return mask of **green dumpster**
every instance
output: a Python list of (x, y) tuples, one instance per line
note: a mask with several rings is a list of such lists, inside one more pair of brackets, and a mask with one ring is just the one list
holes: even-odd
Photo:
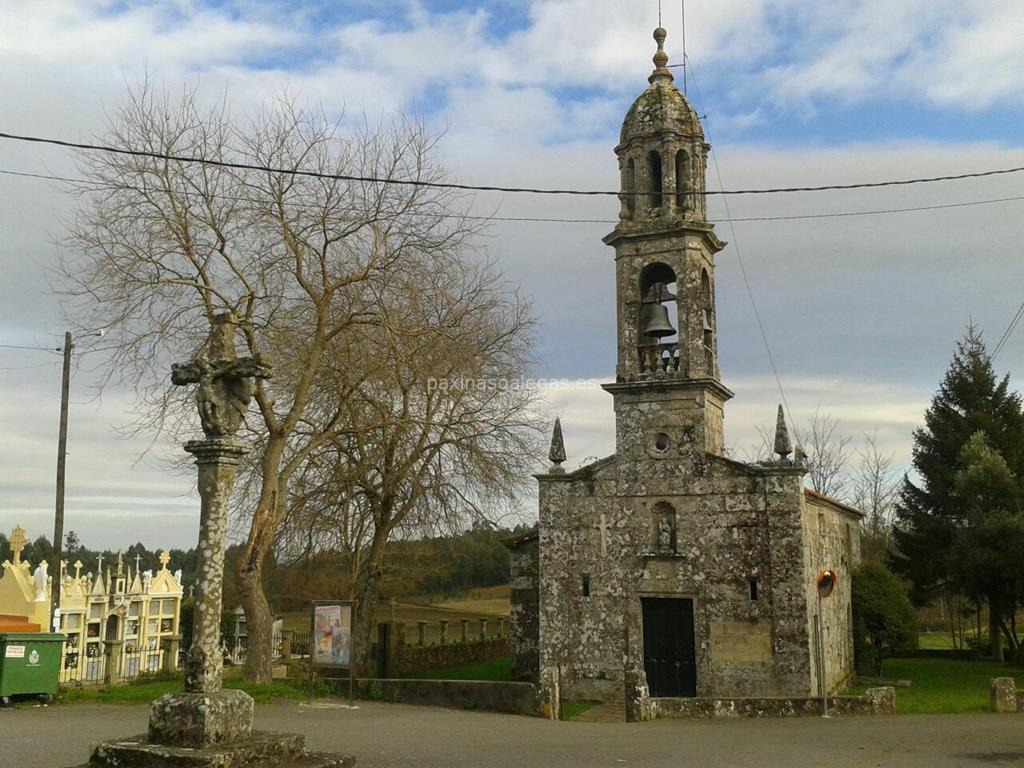
[(0, 702), (7, 704), (12, 696), (23, 695), (39, 695), (50, 697), (57, 693), (64, 635), (57, 633), (0, 633)]

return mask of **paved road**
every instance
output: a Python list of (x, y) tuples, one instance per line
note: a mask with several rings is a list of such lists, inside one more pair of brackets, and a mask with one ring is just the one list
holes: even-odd
[[(257, 707), (257, 728), (305, 733), (310, 748), (355, 753), (362, 768), (494, 768), (626, 766), (749, 766), (758, 768), (898, 766), (902, 768), (1024, 766), (1024, 715), (897, 716), (872, 718), (715, 721), (660, 721), (642, 724), (553, 722), (530, 718), (362, 702), (356, 711), (325, 703), (311, 707), (291, 702)], [(84, 762), (90, 742), (145, 731), (148, 713), (147, 706), (116, 704), (78, 704), (0, 710), (0, 767), (5, 768), (62, 768)]]

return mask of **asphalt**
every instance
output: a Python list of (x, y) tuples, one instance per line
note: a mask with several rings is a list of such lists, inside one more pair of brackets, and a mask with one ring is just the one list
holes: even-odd
[[(898, 766), (902, 768), (942, 768), (946, 766), (1024, 766), (1024, 715), (966, 715), (699, 721), (695, 720), (642, 723), (552, 722), (534, 718), (360, 702), (357, 709), (347, 709), (335, 702), (315, 702), (313, 706), (290, 702), (257, 706), (256, 728), (303, 733), (309, 748), (354, 754), (363, 768), (490, 768), (626, 766), (729, 766), (767, 768)], [(0, 711), (0, 765), (4, 768), (64, 768), (85, 763), (91, 742), (145, 732), (149, 709), (143, 705), (86, 703), (45, 707), (18, 707)]]

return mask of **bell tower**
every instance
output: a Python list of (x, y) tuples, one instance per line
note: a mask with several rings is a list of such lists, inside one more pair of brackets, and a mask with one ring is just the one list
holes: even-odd
[(708, 149), (698, 114), (674, 83), (664, 48), (667, 32), (659, 27), (653, 34), (658, 46), (649, 85), (627, 112), (616, 151), (621, 176), (619, 225), (603, 241), (615, 249), (617, 290), (617, 383), (604, 386), (615, 398), (618, 455), (624, 458), (662, 457), (696, 450), (720, 455), (723, 450), (723, 405), (733, 394), (721, 384), (718, 362), (715, 298), (714, 255), (724, 247), (706, 218), (705, 178)]

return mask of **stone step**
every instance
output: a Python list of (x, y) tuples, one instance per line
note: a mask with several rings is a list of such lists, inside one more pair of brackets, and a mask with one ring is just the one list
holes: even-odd
[(198, 749), (148, 743), (145, 736), (102, 743), (95, 747), (89, 763), (82, 768), (353, 768), (356, 764), (355, 757), (332, 754), (305, 752), (304, 737), (299, 735), (253, 732), (251, 737), (235, 743)]
[(591, 708), (574, 718), (574, 722), (626, 722), (626, 707), (624, 701), (614, 701), (597, 705)]

